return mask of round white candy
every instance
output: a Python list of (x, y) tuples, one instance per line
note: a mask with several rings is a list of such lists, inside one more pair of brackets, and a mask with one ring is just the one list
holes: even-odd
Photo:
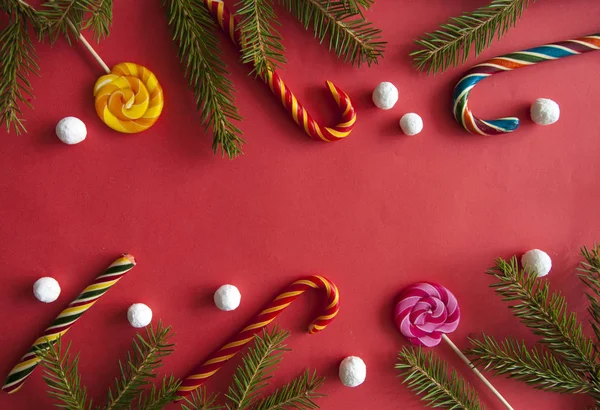
[(381, 82), (375, 89), (372, 95), (373, 103), (379, 108), (385, 110), (389, 110), (395, 105), (398, 100), (398, 90), (392, 83), (388, 82)]
[(353, 356), (349, 356), (344, 359), (341, 363), (339, 367), (339, 377), (343, 385), (350, 387), (354, 387), (358, 386), (364, 382), (366, 378), (366, 365), (364, 361), (359, 357)]
[(418, 114), (414, 113), (408, 113), (403, 115), (399, 123), (402, 130), (404, 134), (411, 136), (418, 134), (423, 130), (423, 123), (422, 119)]
[(84, 123), (79, 119), (75, 117), (66, 117), (59, 121), (56, 127), (56, 134), (61, 141), (66, 144), (71, 145), (76, 144), (82, 142), (86, 138), (87, 134), (87, 129)]
[(531, 117), (534, 122), (540, 125), (549, 125), (557, 122), (560, 116), (560, 108), (558, 104), (552, 100), (543, 98), (538, 99), (531, 105), (530, 112)]
[(60, 294), (61, 290), (59, 283), (53, 278), (49, 277), (42, 277), (35, 282), (33, 286), (33, 292), (35, 297), (40, 301), (46, 303), (52, 302), (56, 300)]
[(546, 276), (550, 271), (552, 266), (552, 262), (550, 256), (545, 252), (541, 250), (537, 249), (533, 249), (528, 251), (522, 255), (521, 260), (521, 264), (524, 268), (527, 267), (531, 272), (535, 273), (539, 277)]
[(153, 316), (152, 311), (150, 307), (142, 303), (134, 303), (128, 308), (127, 315), (128, 320), (131, 325), (136, 328), (141, 328), (147, 326), (151, 321)]
[(221, 310), (226, 311), (231, 311), (236, 309), (240, 305), (241, 299), (241, 294), (237, 287), (227, 284), (222, 286), (215, 292), (214, 297), (214, 302), (217, 307)]

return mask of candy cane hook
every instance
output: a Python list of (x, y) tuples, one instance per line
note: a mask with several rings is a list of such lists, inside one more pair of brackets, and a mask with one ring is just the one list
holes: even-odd
[(310, 334), (319, 333), (335, 318), (339, 310), (339, 292), (337, 286), (331, 281), (325, 277), (314, 275), (296, 281), (291, 284), (257, 315), (236, 335), (229, 339), (225, 345), (216, 351), (205, 361), (195, 367), (182, 383), (177, 392), (180, 399), (190, 394), (221, 368), (225, 362), (233, 357), (255, 338), (253, 337), (267, 326), (296, 299), (307, 290), (323, 288), (327, 295), (327, 305), (323, 313), (310, 324), (308, 330)]
[[(356, 119), (356, 112), (348, 95), (341, 89), (328, 80), (326, 84), (342, 113), (341, 122), (334, 127), (324, 127), (318, 124), (300, 103), (276, 71), (270, 70), (264, 80), (269, 86), (273, 94), (279, 98), (283, 106), (291, 115), (296, 124), (303, 128), (307, 135), (313, 138), (327, 142), (336, 141), (344, 138), (352, 132)], [(228, 34), (232, 42), (240, 48), (242, 41), (238, 20), (229, 11), (221, 0), (204, 0), (204, 4), (214, 17), (223, 31)]]
[(470, 133), (484, 135), (494, 135), (513, 132), (519, 127), (520, 120), (515, 117), (509, 117), (490, 120), (483, 120), (474, 116), (468, 106), (468, 98), (471, 91), (478, 82), (494, 74), (512, 70), (540, 63), (598, 50), (600, 49), (600, 33), (575, 39), (563, 41), (503, 55), (492, 59), (475, 66), (459, 81), (454, 90), (453, 97), (453, 111), (456, 120)]

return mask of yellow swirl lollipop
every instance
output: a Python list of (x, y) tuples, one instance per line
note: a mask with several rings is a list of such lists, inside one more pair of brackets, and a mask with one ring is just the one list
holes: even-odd
[(162, 89), (155, 75), (148, 69), (140, 65), (132, 63), (120, 63), (113, 67), (110, 73), (102, 76), (97, 80), (94, 87), (95, 107), (98, 115), (104, 123), (114, 130), (125, 133), (137, 133), (148, 129), (156, 122), (162, 111), (164, 104), (164, 98)]

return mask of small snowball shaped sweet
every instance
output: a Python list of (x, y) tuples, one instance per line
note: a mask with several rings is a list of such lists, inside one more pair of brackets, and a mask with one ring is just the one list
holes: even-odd
[(530, 110), (530, 114), (532, 119), (536, 124), (543, 125), (549, 125), (554, 123), (558, 121), (560, 116), (560, 108), (558, 104), (552, 100), (544, 98), (540, 98), (535, 101), (531, 106)]
[(75, 117), (65, 117), (59, 121), (56, 127), (56, 134), (61, 141), (66, 144), (71, 145), (77, 144), (81, 142), (86, 138), (87, 134), (87, 129), (84, 123), (79, 119)]
[(127, 315), (128, 320), (131, 325), (136, 328), (141, 328), (147, 326), (151, 322), (153, 314), (151, 308), (145, 304), (141, 303), (134, 303), (128, 308)]
[(379, 108), (384, 110), (388, 110), (394, 107), (394, 106), (398, 100), (398, 90), (392, 83), (388, 82), (381, 82), (375, 89), (372, 95), (373, 103)]
[(536, 273), (538, 277), (542, 277), (547, 275), (550, 271), (552, 266), (552, 262), (550, 256), (545, 252), (541, 250), (537, 249), (533, 249), (524, 253), (521, 258), (521, 264), (524, 268), (528, 267), (531, 271)]
[(217, 307), (221, 310), (226, 311), (230, 311), (234, 310), (239, 307), (241, 300), (241, 294), (237, 287), (229, 284), (227, 284), (222, 286), (215, 292), (214, 297), (214, 302)]
[(35, 297), (40, 301), (46, 303), (50, 303), (55, 301), (59, 297), (61, 290), (59, 283), (53, 278), (49, 277), (42, 277), (35, 282), (33, 286), (33, 292)]
[(407, 113), (401, 117), (399, 124), (404, 134), (411, 136), (418, 134), (423, 130), (423, 120), (418, 114), (414, 113)]
[(344, 359), (340, 364), (339, 369), (339, 377), (343, 385), (349, 387), (356, 387), (362, 384), (365, 380), (367, 371), (365, 362), (359, 357), (353, 356), (349, 356)]

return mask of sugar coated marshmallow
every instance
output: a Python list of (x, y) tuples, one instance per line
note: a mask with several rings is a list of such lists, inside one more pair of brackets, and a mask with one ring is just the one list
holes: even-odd
[(539, 98), (532, 104), (530, 110), (530, 114), (532, 119), (536, 124), (543, 125), (549, 125), (553, 124), (559, 120), (560, 114), (560, 108), (558, 104), (552, 100), (544, 98)]
[(239, 307), (241, 300), (241, 294), (237, 287), (227, 284), (222, 286), (215, 292), (214, 297), (214, 302), (217, 307), (221, 310), (226, 311), (230, 311), (234, 310)]
[(395, 320), (397, 328), (412, 343), (419, 346), (432, 347), (437, 346), (441, 341), (443, 335), (455, 331), (458, 326), (460, 318), (460, 311), (457, 299), (450, 291), (441, 285), (430, 283), (416, 283), (404, 289), (395, 308)]
[(418, 114), (414, 113), (407, 113), (401, 117), (400, 122), (400, 126), (404, 134), (411, 136), (419, 134), (423, 129), (423, 120)]
[(398, 90), (392, 83), (388, 82), (381, 82), (375, 89), (372, 96), (373, 101), (376, 106), (381, 109), (386, 110), (392, 109), (398, 100), (399, 96)]
[(35, 297), (40, 301), (46, 303), (54, 302), (59, 297), (61, 290), (59, 283), (53, 278), (49, 277), (42, 277), (35, 282), (33, 286), (33, 292)]
[(64, 143), (70, 145), (77, 144), (81, 142), (86, 139), (87, 133), (87, 129), (85, 124), (79, 119), (75, 117), (70, 116), (64, 118), (59, 121), (55, 129), (57, 137)]
[(359, 357), (353, 356), (349, 356), (344, 359), (340, 364), (339, 369), (339, 377), (343, 385), (349, 387), (356, 387), (362, 384), (365, 380), (367, 371), (365, 362)]
[(147, 326), (151, 321), (153, 316), (152, 311), (150, 307), (142, 303), (134, 303), (128, 308), (127, 315), (128, 320), (131, 325), (136, 328), (141, 328)]
[(537, 249), (533, 249), (524, 253), (521, 258), (521, 264), (524, 268), (528, 268), (533, 272), (539, 277), (546, 276), (550, 271), (552, 266), (552, 262), (550, 256), (545, 252), (541, 250)]

